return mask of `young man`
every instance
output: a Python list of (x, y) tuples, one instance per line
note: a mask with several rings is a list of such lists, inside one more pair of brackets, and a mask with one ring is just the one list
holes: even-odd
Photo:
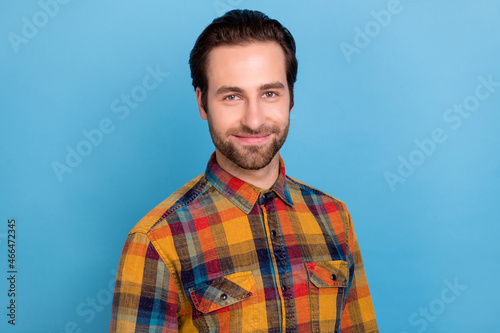
[(206, 119), (216, 149), (204, 173), (178, 190), (144, 217), (128, 235), (119, 266), (112, 312), (111, 332), (378, 332), (374, 312), (358, 244), (349, 214), (343, 202), (287, 176), (279, 151), (287, 136), (289, 124), (289, 114), (293, 106), (293, 88), (297, 72), (294, 41), (289, 31), (278, 22), (257, 11), (234, 10), (215, 20), (200, 35), (190, 55), (190, 66), (201, 118)]

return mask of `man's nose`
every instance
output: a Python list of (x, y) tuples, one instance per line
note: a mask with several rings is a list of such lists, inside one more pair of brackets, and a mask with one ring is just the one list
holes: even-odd
[(245, 126), (253, 130), (257, 130), (264, 125), (265, 121), (265, 115), (263, 106), (259, 102), (254, 100), (251, 100), (246, 103), (243, 117), (241, 123)]

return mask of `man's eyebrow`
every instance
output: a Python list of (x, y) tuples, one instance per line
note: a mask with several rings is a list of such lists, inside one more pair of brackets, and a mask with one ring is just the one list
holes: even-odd
[[(244, 91), (242, 88), (234, 86), (222, 86), (217, 89), (217, 90), (215, 94), (220, 95), (228, 93), (243, 93)], [(285, 89), (285, 85), (281, 82), (280, 81), (276, 81), (276, 82), (264, 84), (259, 87), (261, 91), (265, 90), (274, 89)]]
[(242, 93), (243, 91), (244, 90), (240, 88), (235, 86), (222, 86), (216, 90), (216, 95), (218, 95), (229, 93), (231, 92)]
[(285, 89), (285, 85), (281, 82), (280, 81), (276, 81), (276, 82), (265, 84), (264, 84), (260, 86), (260, 90), (277, 89)]

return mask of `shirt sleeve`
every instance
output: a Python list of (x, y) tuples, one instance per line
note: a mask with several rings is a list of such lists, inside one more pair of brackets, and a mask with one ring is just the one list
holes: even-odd
[(348, 242), (350, 251), (353, 257), (354, 265), (355, 265), (351, 287), (345, 305), (341, 321), (342, 333), (366, 333), (379, 332), (376, 321), (374, 309), (369, 289), (364, 267), (358, 242), (354, 231), (350, 214), (348, 214), (349, 225), (348, 236)]
[(133, 233), (128, 236), (119, 262), (112, 309), (110, 332), (177, 332), (177, 315), (179, 308), (178, 292), (170, 272), (145, 233)]

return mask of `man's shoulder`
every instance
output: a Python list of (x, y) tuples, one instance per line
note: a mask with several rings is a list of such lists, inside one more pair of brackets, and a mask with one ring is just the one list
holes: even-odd
[(135, 233), (147, 233), (155, 227), (158, 222), (179, 209), (191, 203), (194, 199), (200, 195), (206, 187), (207, 182), (204, 174), (201, 174), (184, 185), (146, 214), (135, 226), (130, 232), (130, 234)]
[(288, 184), (290, 188), (291, 192), (300, 192), (301, 197), (309, 196), (313, 196), (320, 197), (324, 203), (329, 202), (333, 203), (339, 208), (343, 210), (347, 210), (345, 203), (332, 195), (318, 189), (298, 180), (287, 175)]

